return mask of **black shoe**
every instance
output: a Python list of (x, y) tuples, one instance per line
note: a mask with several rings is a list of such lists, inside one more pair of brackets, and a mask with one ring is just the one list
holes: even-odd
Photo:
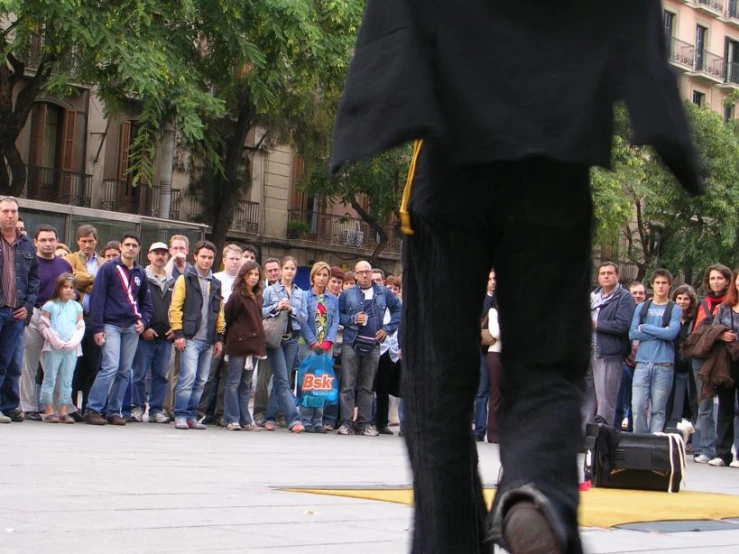
[(42, 418), (39, 412), (25, 412), (24, 415), (25, 415), (25, 419), (31, 421), (42, 421)]
[(206, 415), (201, 422), (203, 424), (208, 425), (212, 425), (214, 422), (214, 417), (211, 415)]
[(316, 433), (316, 429), (312, 426), (304, 426), (304, 432), (309, 433)]
[(25, 416), (24, 414), (21, 410), (17, 409), (6, 413), (5, 416), (10, 417), (12, 422), (13, 422), (19, 423), (25, 421)]
[(543, 514), (535, 506), (532, 501), (524, 500), (513, 505), (506, 513), (503, 524), (503, 536), (509, 551), (514, 554), (559, 554), (560, 550), (558, 542), (549, 523)]
[(69, 414), (74, 420), (77, 423), (81, 423), (85, 421), (83, 415), (78, 411), (74, 411)]
[(394, 436), (394, 433), (387, 427), (380, 427), (382, 428), (378, 428), (377, 430), (380, 435), (387, 435)]

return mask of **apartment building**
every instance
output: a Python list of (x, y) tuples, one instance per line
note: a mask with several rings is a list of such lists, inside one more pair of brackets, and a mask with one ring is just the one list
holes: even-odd
[(724, 101), (739, 88), (739, 0), (664, 0), (664, 30), (670, 62), (679, 76), (679, 85), (682, 96), (698, 105), (707, 107), (723, 115), (726, 120), (736, 118), (734, 106)]

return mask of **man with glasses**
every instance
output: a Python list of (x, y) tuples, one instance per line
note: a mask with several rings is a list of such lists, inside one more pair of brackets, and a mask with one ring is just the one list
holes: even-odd
[(21, 374), (21, 363), (16, 353), (17, 345), (23, 341), (24, 323), (33, 310), (39, 290), (38, 263), (34, 248), (29, 239), (17, 229), (19, 214), (19, 204), (13, 197), (0, 197), (0, 398), (0, 423), (20, 422), (24, 420), (22, 412), (19, 408), (20, 400), (19, 386)]
[(102, 347), (102, 363), (90, 392), (89, 400), (84, 418), (85, 422), (92, 425), (104, 425), (108, 423), (121, 426), (127, 424), (121, 413), (123, 398), (130, 380), (132, 365), (139, 341), (139, 337), (150, 324), (152, 308), (146, 273), (136, 261), (140, 248), (140, 238), (135, 233), (124, 233), (121, 239), (121, 257), (101, 266), (96, 278), (91, 297), (92, 324), (95, 343)]

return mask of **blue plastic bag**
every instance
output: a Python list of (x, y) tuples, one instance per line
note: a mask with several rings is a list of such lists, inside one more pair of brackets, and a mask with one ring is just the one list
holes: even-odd
[(324, 353), (318, 354), (312, 353), (303, 360), (298, 369), (297, 379), (299, 404), (304, 407), (313, 408), (320, 408), (327, 404), (338, 404), (339, 386), (333, 367), (333, 359)]

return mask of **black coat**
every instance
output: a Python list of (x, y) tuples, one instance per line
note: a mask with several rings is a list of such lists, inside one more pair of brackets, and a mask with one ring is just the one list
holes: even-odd
[(675, 79), (667, 61), (660, 0), (564, 0), (555, 2), (540, 0), (463, 0), (455, 2), (416, 0), (368, 0), (334, 131), (330, 171), (337, 172), (344, 163), (363, 159), (415, 138), (437, 141), (453, 165), (519, 159), (532, 155), (607, 167), (610, 162), (613, 102), (623, 98), (634, 122), (634, 142), (653, 146), (688, 191), (695, 194), (702, 192), (697, 161)]

